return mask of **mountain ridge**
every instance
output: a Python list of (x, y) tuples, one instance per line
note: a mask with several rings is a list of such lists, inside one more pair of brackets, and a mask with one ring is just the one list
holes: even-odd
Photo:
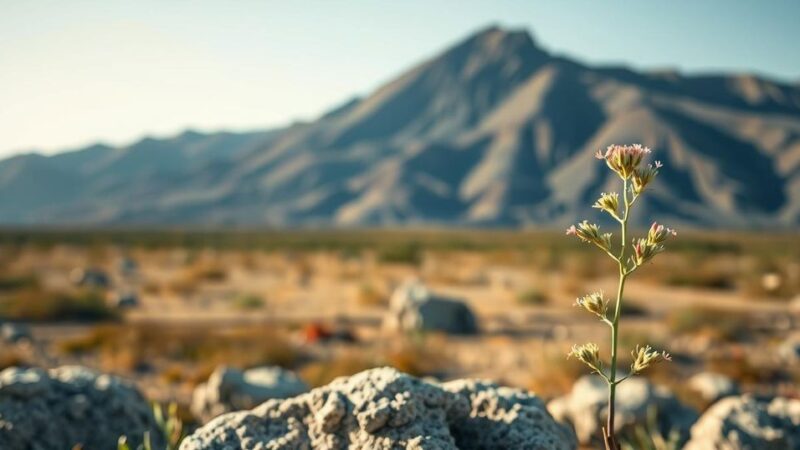
[[(10, 224), (93, 224), (335, 226), (457, 225), (462, 226), (560, 226), (593, 213), (589, 206), (600, 190), (610, 188), (612, 181), (590, 155), (609, 144), (641, 142), (667, 165), (635, 222), (641, 226), (650, 212), (678, 224), (712, 228), (792, 228), (800, 224), (800, 88), (747, 74), (686, 76), (676, 72), (641, 72), (619, 67), (592, 67), (542, 50), (527, 32), (493, 26), (482, 30), (400, 74), (367, 96), (353, 99), (328, 111), (314, 121), (264, 133), (187, 133), (167, 139), (145, 139), (116, 150), (102, 145), (42, 159), (27, 154), (22, 170), (12, 157), (0, 162), (0, 192), (15, 191), (14, 195), (0, 195), (0, 222)], [(22, 182), (27, 177), (43, 178), (42, 172), (61, 188)]]

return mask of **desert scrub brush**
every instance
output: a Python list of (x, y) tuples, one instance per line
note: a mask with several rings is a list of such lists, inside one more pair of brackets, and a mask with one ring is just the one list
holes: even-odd
[(574, 235), (582, 241), (596, 246), (618, 263), (619, 275), (617, 294), (614, 300), (606, 299), (602, 291), (591, 293), (577, 299), (576, 305), (596, 316), (610, 328), (610, 362), (606, 365), (600, 355), (600, 348), (595, 342), (572, 346), (569, 356), (577, 358), (608, 383), (608, 413), (606, 425), (603, 429), (603, 441), (607, 450), (618, 450), (620, 446), (615, 434), (615, 401), (616, 387), (627, 378), (640, 373), (652, 364), (671, 358), (667, 352), (655, 350), (648, 345), (638, 346), (632, 350), (633, 361), (627, 374), (621, 377), (617, 367), (619, 332), (625, 282), (630, 275), (664, 249), (664, 242), (677, 234), (674, 230), (654, 222), (645, 237), (629, 239), (628, 224), (632, 207), (656, 176), (663, 165), (659, 162), (643, 165), (643, 158), (651, 152), (649, 148), (638, 145), (610, 145), (605, 152), (598, 151), (596, 157), (602, 160), (621, 180), (622, 192), (602, 193), (593, 207), (610, 215), (620, 226), (620, 240), (615, 244), (612, 233), (601, 233), (599, 226), (585, 220), (567, 229), (567, 235)]

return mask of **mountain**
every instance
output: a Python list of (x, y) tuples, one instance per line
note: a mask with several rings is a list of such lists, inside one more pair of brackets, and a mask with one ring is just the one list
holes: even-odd
[(800, 224), (800, 87), (746, 74), (686, 76), (676, 72), (638, 72), (624, 67), (593, 67), (549, 53), (538, 46), (527, 32), (493, 27), (483, 30), (395, 78), (367, 96), (347, 102), (314, 121), (268, 132), (203, 134), (191, 131), (170, 139), (145, 139), (124, 148), (97, 146), (47, 157), (30, 153), (0, 161), (0, 222), (11, 224), (153, 224), (355, 226), (423, 224), (493, 226), (562, 226), (595, 212), (589, 206), (599, 192), (615, 185), (607, 170), (592, 157), (595, 150), (613, 143), (641, 143), (650, 147), (666, 167), (633, 219), (640, 226), (652, 215), (672, 224), (717, 228), (792, 228)]

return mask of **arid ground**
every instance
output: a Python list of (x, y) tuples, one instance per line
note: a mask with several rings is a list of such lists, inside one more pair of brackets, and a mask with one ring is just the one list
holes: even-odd
[[(607, 329), (600, 322), (572, 305), (578, 295), (597, 289), (615, 293), (616, 267), (603, 254), (554, 232), (456, 231), (343, 231), (339, 232), (173, 231), (5, 231), (0, 234), (0, 319), (30, 326), (32, 340), (14, 344), (0, 341), (0, 368), (13, 365), (53, 366), (78, 363), (131, 378), (153, 401), (188, 404), (193, 388), (221, 363), (244, 368), (274, 363), (297, 371), (312, 386), (374, 366), (391, 365), (413, 374), (443, 378), (485, 377), (533, 390), (548, 398), (564, 393), (585, 369), (565, 357), (570, 345), (592, 339), (606, 347)], [(707, 369), (733, 376), (746, 391), (799, 396), (800, 368), (783, 360), (779, 347), (800, 325), (800, 235), (683, 233), (668, 250), (631, 277), (624, 307), (623, 350), (643, 342), (672, 352), (674, 362), (657, 366), (650, 376), (671, 387), (688, 402), (699, 401), (684, 390), (687, 376)], [(435, 293), (465, 301), (477, 315), (481, 332), (470, 337), (420, 332), (402, 336), (381, 329), (391, 290), (413, 277), (422, 281)]]

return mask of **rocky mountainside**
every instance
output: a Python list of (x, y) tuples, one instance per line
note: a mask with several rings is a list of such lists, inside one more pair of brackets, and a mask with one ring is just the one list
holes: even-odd
[(731, 228), (791, 228), (800, 224), (800, 87), (746, 75), (685, 76), (675, 72), (641, 73), (624, 68), (592, 67), (551, 54), (539, 47), (527, 32), (492, 27), (481, 31), (392, 80), (364, 98), (346, 103), (315, 121), (265, 133), (200, 135), (192, 132), (167, 140), (146, 139), (126, 148), (94, 147), (53, 156), (21, 155), (0, 162), (0, 222), (10, 224), (244, 224), (336, 226), (447, 224), (487, 226), (562, 226), (592, 213), (588, 206), (612, 179), (591, 154), (612, 143), (641, 143), (652, 148), (666, 167), (635, 219), (640, 226), (652, 214), (671, 224)]

